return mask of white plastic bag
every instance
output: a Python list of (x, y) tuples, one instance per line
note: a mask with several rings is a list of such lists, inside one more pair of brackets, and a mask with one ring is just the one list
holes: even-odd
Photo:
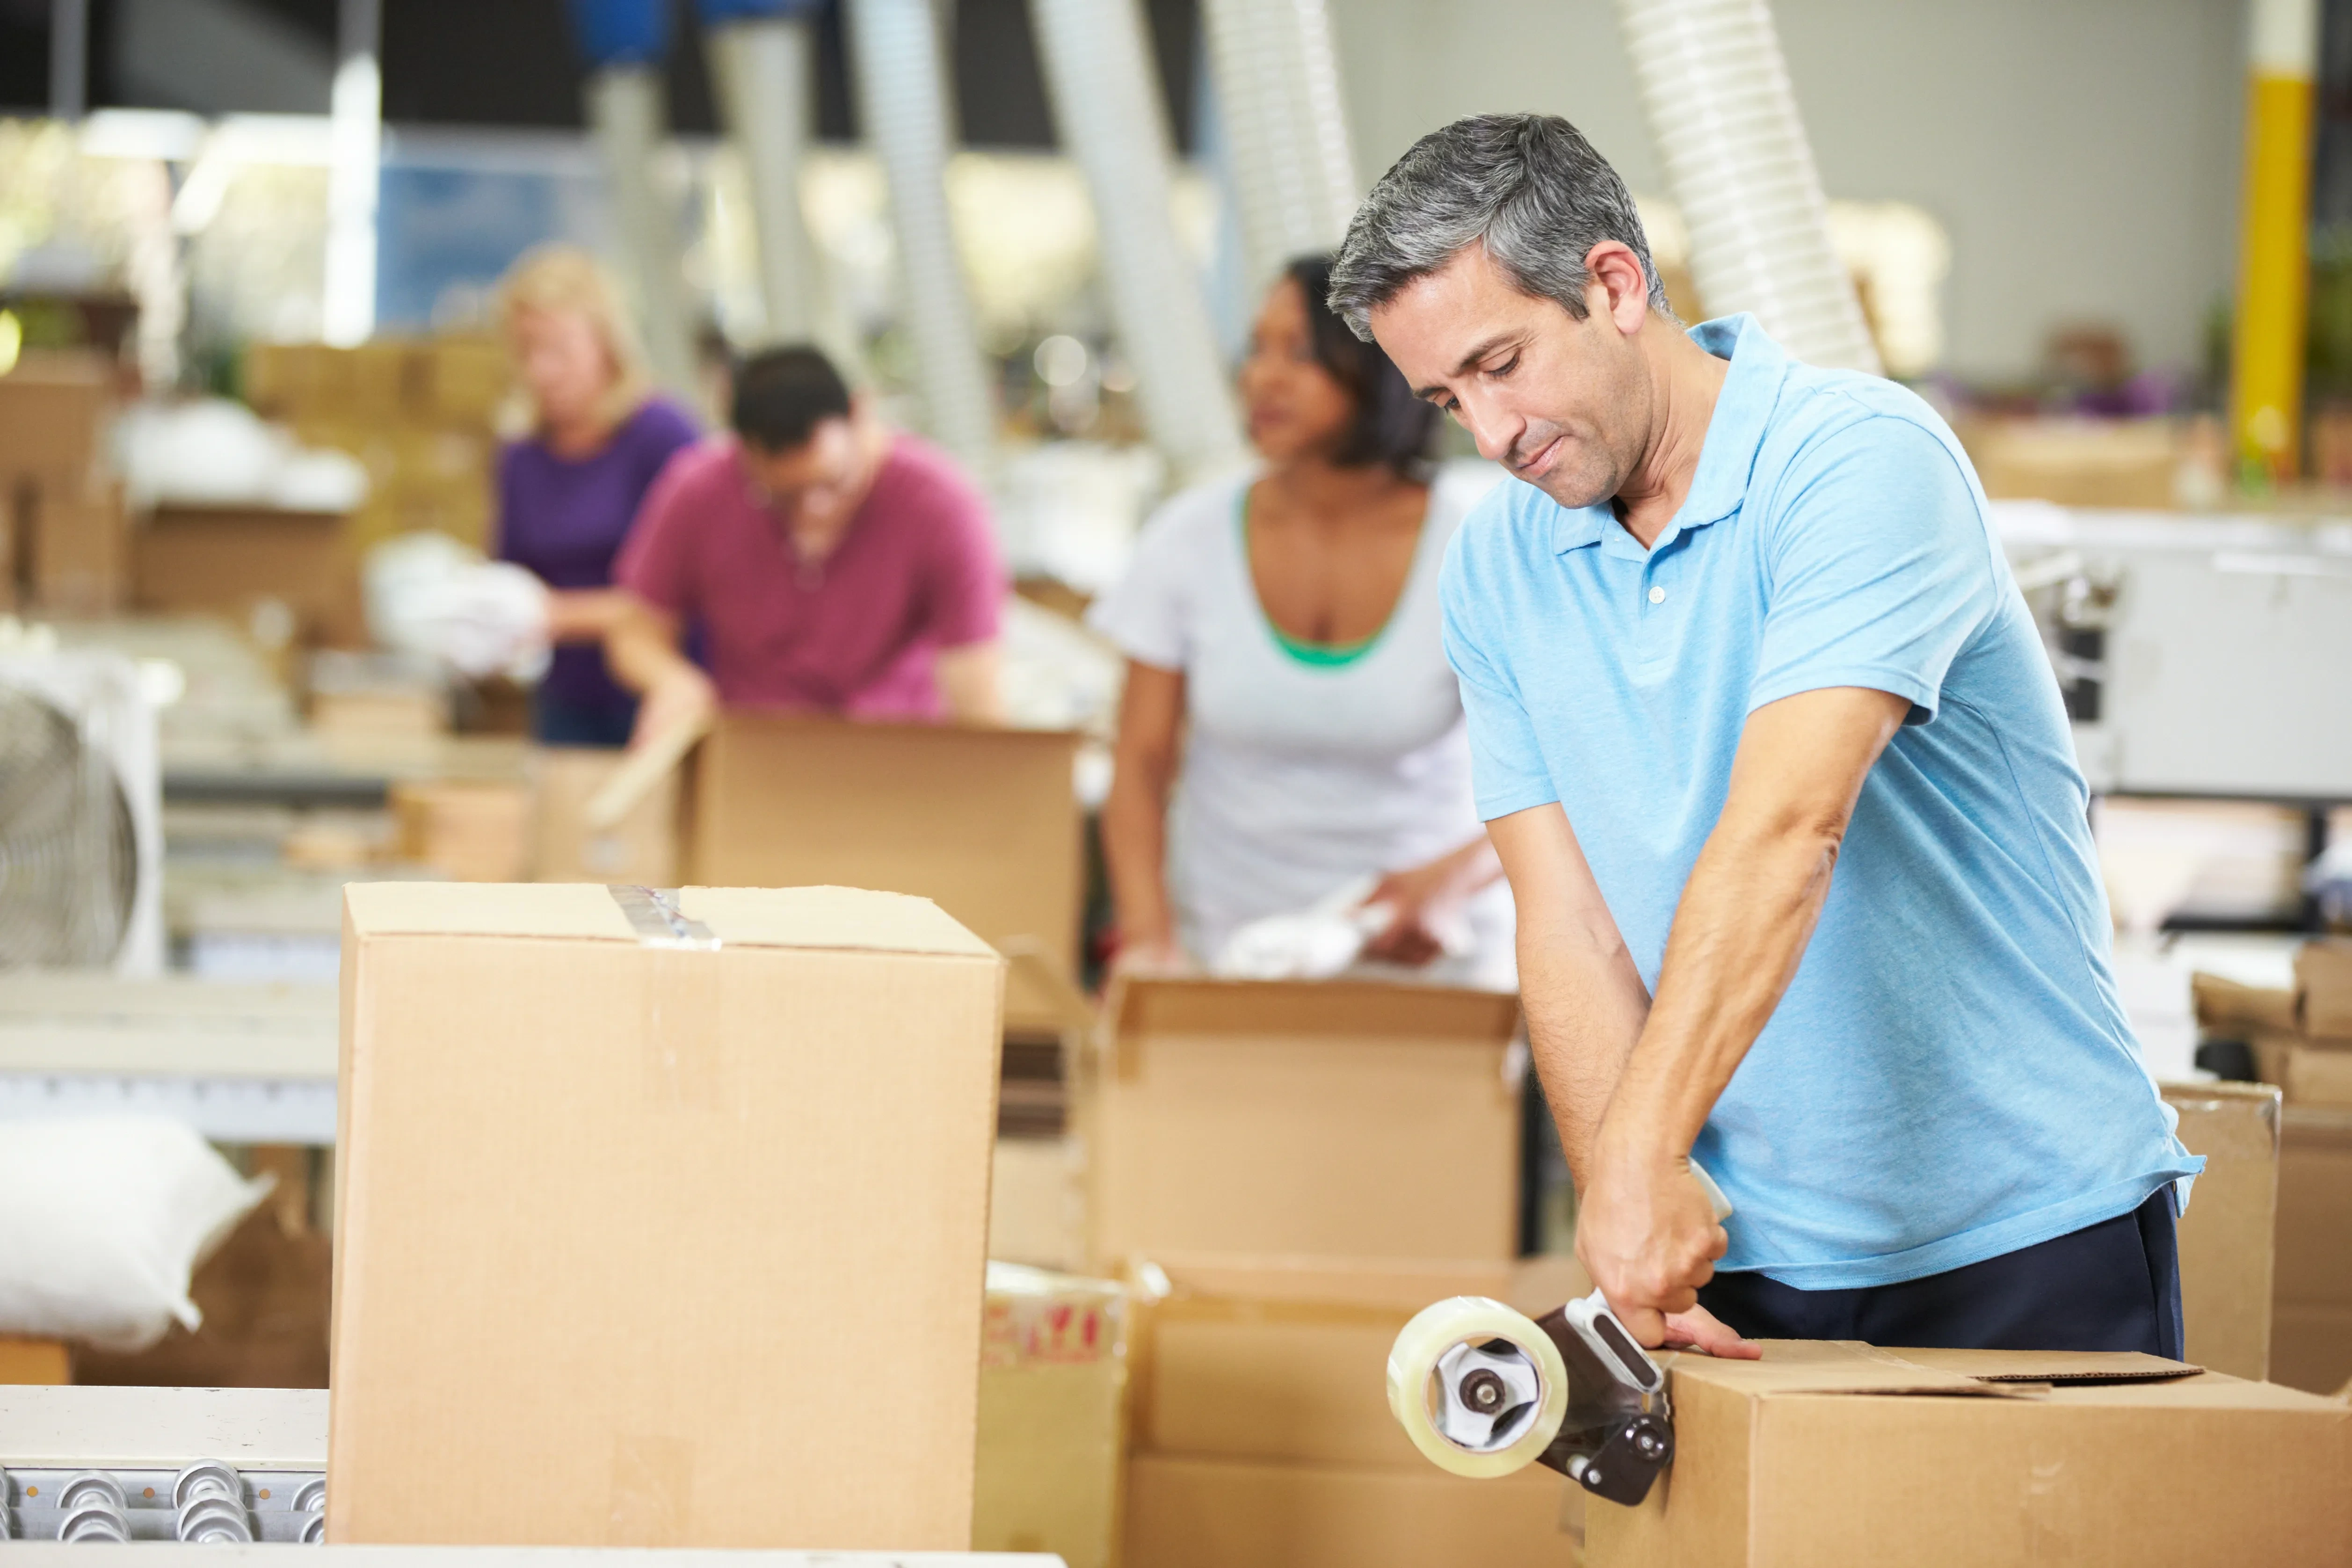
[(371, 549), (362, 568), (369, 629), (383, 646), (443, 661), (470, 679), (500, 673), (526, 682), (539, 679), (549, 659), (549, 593), (535, 575), (511, 563), (486, 562), (477, 551), (438, 532), (416, 530)]
[(166, 1117), (126, 1115), (0, 1122), (0, 1333), (79, 1339), (106, 1350), (137, 1351), (156, 1342), (174, 1320), (193, 1331), (202, 1319), (188, 1292), (192, 1271), (273, 1186), (272, 1177), (246, 1181), (191, 1128)]

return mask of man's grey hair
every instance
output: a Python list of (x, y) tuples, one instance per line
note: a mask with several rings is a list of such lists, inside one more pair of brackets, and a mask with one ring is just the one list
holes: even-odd
[(1465, 247), (1479, 243), (1519, 290), (1558, 302), (1574, 319), (1586, 317), (1587, 255), (1606, 239), (1623, 243), (1641, 260), (1651, 310), (1674, 320), (1633, 198), (1617, 173), (1565, 118), (1530, 114), (1490, 114), (1462, 119), (1420, 139), (1378, 182), (1355, 213), (1333, 269), (1328, 304), (1360, 339), (1370, 340), (1370, 314), (1419, 278), (1438, 270)]

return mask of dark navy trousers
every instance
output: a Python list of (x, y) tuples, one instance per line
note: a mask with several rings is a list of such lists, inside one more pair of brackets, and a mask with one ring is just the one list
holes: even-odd
[(2042, 1243), (1933, 1276), (1881, 1287), (1801, 1290), (1752, 1272), (1718, 1274), (1698, 1292), (1700, 1305), (1744, 1337), (1863, 1341), (1881, 1346), (2138, 1352), (2180, 1359), (2183, 1335), (2172, 1189), (2168, 1183), (2134, 1211)]

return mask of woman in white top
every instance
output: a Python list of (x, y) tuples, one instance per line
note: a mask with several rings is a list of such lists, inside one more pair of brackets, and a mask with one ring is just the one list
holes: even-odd
[(1238, 383), (1261, 468), (1174, 497), (1147, 524), (1128, 577), (1088, 616), (1129, 658), (1113, 784), (1101, 822), (1125, 963), (1153, 968), (1213, 962), (1232, 933), (1253, 920), (1306, 910), (1370, 882), (1365, 902), (1394, 911), (1364, 951), (1368, 960), (1459, 984), (1513, 984), (1511, 900), (1475, 808), (1459, 689), (1442, 648), (1437, 574), (1454, 528), (1498, 475), (1483, 465), (1433, 472), (1425, 458), (1436, 419), (1376, 345), (1360, 342), (1326, 307), (1328, 258), (1294, 262), (1265, 300)]

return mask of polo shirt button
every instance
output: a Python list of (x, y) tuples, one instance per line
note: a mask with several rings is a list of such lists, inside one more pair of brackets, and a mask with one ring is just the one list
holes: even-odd
[(1648, 597), (1651, 604), (1654, 605), (1663, 603), (1665, 596), (1664, 589), (1661, 586), (1653, 586), (1649, 592)]

